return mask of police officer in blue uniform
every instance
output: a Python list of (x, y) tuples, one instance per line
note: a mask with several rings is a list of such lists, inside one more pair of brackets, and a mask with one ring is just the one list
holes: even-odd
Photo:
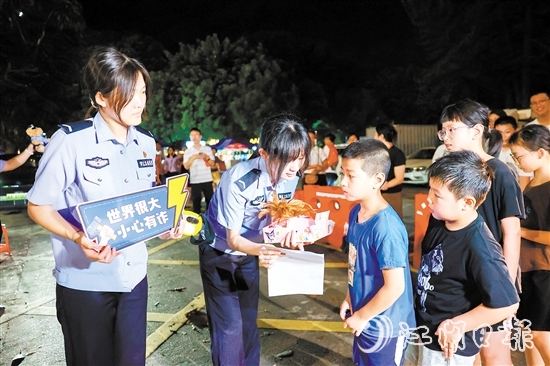
[(146, 270), (148, 251), (142, 242), (118, 251), (107, 244), (91, 242), (84, 234), (77, 218), (76, 205), (82, 202), (100, 199), (149, 188), (155, 184), (155, 140), (149, 132), (139, 128), (147, 99), (151, 92), (151, 80), (142, 63), (110, 48), (97, 51), (86, 64), (84, 78), (92, 105), (99, 111), (92, 119), (62, 125), (52, 138), (41, 160), (34, 185), (28, 194), (28, 214), (34, 221), (51, 232), (55, 264), (53, 274), (57, 281), (56, 294), (57, 315), (64, 335), (66, 361), (68, 365), (145, 365), (147, 286)]
[[(308, 164), (308, 153), (311, 148), (307, 131), (299, 122), (298, 118), (289, 114), (280, 114), (265, 120), (261, 130), (258, 157), (240, 163), (224, 173), (207, 210), (206, 217), (215, 234), (214, 242), (199, 244), (200, 269), (204, 290), (211, 340), (212, 361), (214, 365), (258, 365), (260, 361), (260, 346), (258, 329), (256, 324), (259, 298), (259, 270), (258, 255), (263, 265), (268, 267), (273, 259), (282, 254), (276, 249), (264, 249), (262, 229), (270, 223), (270, 217), (257, 218), (265, 202), (272, 201), (275, 192), (282, 198), (290, 200), (293, 196), (298, 180), (298, 176)], [(284, 240), (283, 245), (294, 248), (298, 245), (290, 233)]]

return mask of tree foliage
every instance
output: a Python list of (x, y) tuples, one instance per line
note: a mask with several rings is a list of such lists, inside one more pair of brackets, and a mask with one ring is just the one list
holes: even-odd
[(148, 105), (149, 119), (144, 123), (156, 136), (166, 141), (179, 141), (187, 137), (190, 129), (196, 126), (200, 129), (205, 137), (223, 138), (228, 136), (243, 137), (252, 137), (257, 135), (264, 118), (278, 110), (294, 111), (299, 102), (298, 91), (290, 75), (282, 70), (277, 60), (267, 56), (261, 43), (255, 46), (250, 45), (243, 37), (233, 43), (227, 38), (220, 42), (216, 34), (192, 45), (180, 44), (180, 51), (173, 55), (167, 52), (168, 65), (165, 69), (151, 73), (154, 94)]
[(46, 0), (42, 1), (22, 0), (0, 1), (0, 66), (3, 76), (0, 82), (0, 143), (6, 150), (24, 147), (28, 141), (25, 131), (29, 124), (40, 126), (48, 135), (52, 133), (58, 123), (62, 123), (74, 118), (80, 110), (78, 105), (80, 92), (78, 81), (80, 63), (79, 48), (81, 37), (85, 24), (81, 14), (81, 6), (77, 0)]
[(476, 99), (494, 108), (510, 108), (527, 107), (529, 94), (532, 85), (540, 80), (547, 82), (550, 77), (548, 65), (550, 58), (550, 39), (547, 32), (550, 7), (547, 2), (507, 0), (464, 1), (460, 2), (449, 0), (401, 0), (404, 7), (416, 31), (416, 42), (421, 50), (419, 62), (398, 68), (386, 69), (377, 82), (384, 109), (400, 122), (407, 119), (416, 123), (435, 123), (441, 110), (444, 106), (462, 98)]

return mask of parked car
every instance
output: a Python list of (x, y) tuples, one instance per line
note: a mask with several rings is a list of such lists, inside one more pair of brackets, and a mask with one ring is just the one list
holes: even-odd
[[(20, 167), (14, 170), (0, 173), (0, 209), (25, 209), (27, 204), (26, 195), (34, 183), (38, 162), (41, 154), (34, 154)], [(17, 154), (0, 154), (0, 160), (8, 160)]]
[(428, 184), (427, 169), (432, 163), (432, 159), (436, 149), (435, 147), (425, 147), (407, 156), (406, 162), (404, 179), (404, 183), (411, 184), (415, 184), (424, 185)]

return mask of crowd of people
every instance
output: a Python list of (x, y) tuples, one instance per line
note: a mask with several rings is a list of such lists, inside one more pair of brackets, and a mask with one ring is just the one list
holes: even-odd
[[(112, 48), (95, 51), (83, 71), (90, 104), (98, 111), (93, 118), (61, 126), (53, 136), (40, 162), (34, 186), (27, 195), (29, 217), (51, 233), (55, 262), (57, 316), (63, 331), (67, 365), (145, 365), (147, 282), (147, 250), (143, 242), (118, 250), (86, 238), (73, 207), (80, 203), (147, 189), (174, 175), (188, 171), (193, 211), (200, 214), (202, 197), (206, 203), (204, 231), (211, 232), (197, 243), (211, 340), (213, 365), (259, 365), (260, 343), (257, 322), (259, 295), (259, 266), (272, 267), (283, 254), (277, 246), (263, 244), (262, 229), (270, 223), (270, 216), (258, 216), (263, 204), (277, 197), (291, 199), (300, 184), (340, 185), (346, 199), (357, 203), (349, 212), (348, 245), (348, 291), (338, 310), (343, 323), (354, 335), (352, 358), (357, 365), (403, 365), (474, 364), (479, 354), (484, 365), (511, 365), (510, 333), (518, 324), (532, 335), (525, 351), (527, 365), (550, 364), (550, 139), (550, 105), (548, 91), (533, 93), (530, 104), (538, 119), (521, 129), (504, 115), (493, 119), (487, 106), (468, 99), (446, 106), (441, 115), (439, 137), (446, 149), (428, 169), (430, 221), (422, 243), (422, 258), (416, 285), (412, 286), (408, 247), (408, 235), (402, 220), (401, 197), (405, 160), (404, 153), (395, 146), (397, 134), (393, 125), (377, 124), (374, 138), (360, 140), (352, 133), (343, 152), (335, 155), (334, 135), (327, 133), (320, 148), (315, 131), (308, 131), (297, 116), (283, 112), (263, 120), (257, 154), (216, 177), (220, 167), (212, 148), (201, 144), (202, 132), (194, 127), (189, 135), (192, 145), (181, 154), (171, 146), (164, 157), (152, 135), (139, 127), (151, 89), (151, 79), (143, 64)], [(280, 247), (304, 250), (292, 229), (281, 242)], [(181, 238), (179, 226), (160, 236), (164, 239)]]
[[(341, 186), (342, 166), (342, 160), (334, 144), (335, 138), (335, 134), (329, 133), (324, 136), (322, 146), (319, 145), (316, 131), (310, 130), (308, 133), (312, 146), (309, 155), (309, 164), (304, 173), (303, 177), (299, 180), (298, 187), (302, 189), (304, 185), (337, 186)], [(380, 140), (390, 150), (391, 166), (386, 183), (381, 188), (385, 198), (392, 206), (397, 211), (399, 216), (403, 219), (402, 206), (402, 185), (404, 181), (406, 157), (402, 150), (398, 148), (395, 144), (397, 140), (397, 132), (393, 125), (387, 124), (378, 124), (375, 129), (374, 138)], [(349, 144), (360, 140), (356, 133), (351, 133), (348, 137), (346, 143)]]
[(191, 128), (189, 136), (192, 146), (182, 148), (180, 152), (173, 146), (169, 146), (166, 155), (160, 143), (156, 142), (156, 157), (155, 161), (156, 171), (156, 185), (165, 184), (167, 178), (185, 173), (189, 174), (189, 180), (188, 189), (190, 193), (192, 208), (193, 212), (200, 214), (202, 209), (202, 201), (204, 198), (205, 204), (205, 209), (207, 209), (213, 194), (214, 190), (220, 181), (221, 175), (226, 169), (226, 163), (218, 157), (216, 148), (202, 144), (202, 132), (197, 128)]

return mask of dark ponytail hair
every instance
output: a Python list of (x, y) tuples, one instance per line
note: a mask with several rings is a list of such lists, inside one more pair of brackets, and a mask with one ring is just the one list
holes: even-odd
[(489, 117), (490, 109), (485, 105), (468, 99), (464, 99), (454, 104), (448, 105), (442, 112), (440, 119), (441, 124), (451, 121), (459, 121), (470, 127), (473, 127), (478, 124), (482, 125), (484, 127), (483, 138), (483, 149), (490, 155), (498, 158), (502, 148), (502, 136), (499, 131), (493, 129), (489, 129)]
[(503, 142), (502, 135), (499, 131), (494, 129), (484, 130), (483, 141), (483, 147), (486, 152), (493, 157), (498, 158), (501, 152)]
[[(112, 47), (110, 48), (97, 48), (90, 57), (84, 69), (83, 78), (83, 84), (88, 94), (92, 107), (99, 109), (95, 99), (98, 92), (110, 101), (119, 120), (117, 122), (127, 127), (121, 118), (120, 114), (122, 110), (130, 101), (133, 97), (137, 82), (137, 76), (141, 74), (145, 83), (146, 89), (146, 99), (150, 99), (152, 91), (149, 73), (139, 61), (129, 57)], [(147, 116), (145, 107), (143, 111), (143, 117)]]
[(392, 126), (387, 124), (381, 123), (383, 124), (378, 124), (375, 128), (378, 135), (383, 135), (385, 140), (388, 142), (395, 143), (397, 140), (397, 130)]

